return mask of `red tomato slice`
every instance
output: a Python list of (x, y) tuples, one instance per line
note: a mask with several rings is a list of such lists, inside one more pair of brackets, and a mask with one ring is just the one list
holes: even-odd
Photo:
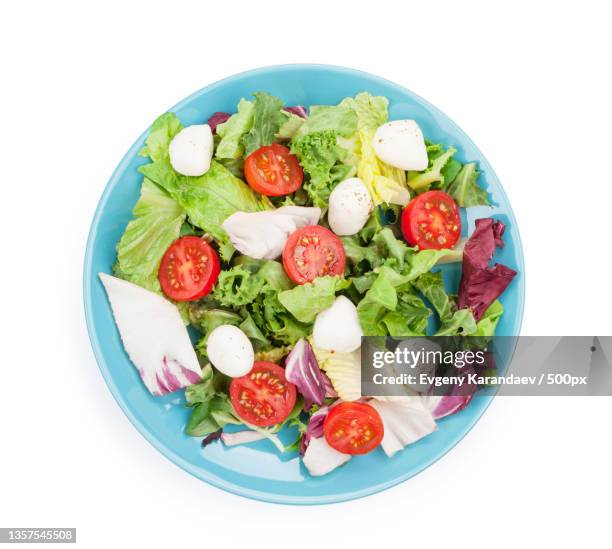
[(342, 453), (354, 455), (368, 453), (379, 445), (384, 435), (384, 428), (382, 420), (378, 412), (369, 404), (354, 402), (342, 402), (331, 408), (324, 421), (324, 435), (327, 442), (331, 447)]
[(288, 148), (279, 144), (273, 144), (258, 149), (249, 155), (245, 161), (245, 176), (248, 183), (254, 190), (267, 196), (280, 196), (294, 193), (303, 183), (304, 173), (296, 156), (290, 153)]
[(200, 299), (209, 293), (216, 282), (220, 271), (220, 265), (218, 257), (213, 248), (204, 239), (194, 236), (186, 236), (176, 240), (168, 249), (161, 260), (158, 274), (161, 287), (165, 295), (176, 301), (192, 301)]
[(284, 369), (278, 365), (271, 362), (255, 362), (250, 372), (244, 376), (233, 379), (230, 385), (230, 397), (232, 405), (237, 415), (249, 424), (260, 426), (269, 426), (278, 424), (285, 420), (292, 410), (296, 401), (296, 387), (287, 381)]
[(314, 225), (301, 228), (292, 233), (287, 240), (284, 248), (282, 257), (284, 267), (289, 277), (297, 284), (302, 284), (309, 282), (320, 276), (331, 275), (343, 275), (345, 270), (346, 258), (344, 247), (341, 239), (328, 229), (318, 225)]
[(458, 207), (453, 198), (445, 192), (436, 190), (426, 192), (416, 197), (408, 203), (402, 214), (402, 231), (406, 240), (412, 245), (424, 249), (433, 249), (452, 248), (458, 241), (461, 231), (461, 221)]

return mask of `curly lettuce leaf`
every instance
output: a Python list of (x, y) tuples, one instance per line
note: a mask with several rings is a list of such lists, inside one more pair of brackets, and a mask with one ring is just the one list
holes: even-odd
[(483, 205), (490, 205), (487, 192), (477, 184), (479, 173), (476, 163), (468, 163), (463, 166), (454, 179), (451, 184), (446, 187), (446, 192), (452, 196), (460, 207), (467, 207)]
[(241, 99), (237, 107), (237, 112), (230, 117), (227, 121), (217, 126), (216, 132), (220, 139), (219, 143), (215, 152), (216, 157), (224, 159), (238, 159), (244, 155), (243, 137), (250, 131), (253, 125), (254, 115), (254, 103), (245, 99)]
[(336, 184), (350, 176), (353, 170), (351, 166), (340, 164), (347, 154), (344, 149), (337, 144), (335, 131), (326, 130), (314, 133), (310, 133), (294, 139), (291, 143), (291, 152), (297, 156), (305, 172), (309, 176), (309, 180), (304, 186), (314, 205), (324, 210), (328, 208), (329, 197)]
[(253, 110), (253, 119), (251, 128), (242, 138), (245, 157), (261, 147), (272, 144), (281, 127), (285, 123), (287, 116), (282, 112), (283, 102), (278, 98), (263, 92), (256, 92)]
[(255, 300), (265, 283), (264, 279), (256, 274), (251, 274), (247, 269), (240, 265), (236, 265), (228, 270), (222, 270), (219, 275), (218, 279), (213, 291), (213, 297), (220, 302), (222, 306), (239, 307), (248, 304)]
[(124, 279), (139, 285), (154, 292), (161, 293), (158, 277), (158, 270), (160, 261), (170, 244), (179, 237), (181, 229), (186, 217), (186, 212), (175, 200), (149, 179), (145, 178), (142, 185), (140, 197), (133, 210), (133, 218), (128, 224), (117, 246), (117, 261), (115, 269), (117, 275)]
[(338, 276), (325, 276), (315, 278), (312, 282), (297, 286), (290, 290), (285, 291), (278, 293), (278, 298), (281, 304), (299, 321), (305, 323), (313, 323), (318, 313), (330, 307), (334, 302), (337, 292), (348, 287), (350, 282)]

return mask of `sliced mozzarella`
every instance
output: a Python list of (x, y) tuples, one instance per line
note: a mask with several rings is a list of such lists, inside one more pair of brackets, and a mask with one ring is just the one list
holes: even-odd
[(379, 159), (392, 166), (405, 170), (414, 170), (418, 171), (425, 170), (428, 165), (428, 159), (426, 147), (422, 131), (414, 120), (398, 120), (383, 124), (377, 130), (373, 138), (372, 145)]
[(312, 207), (286, 206), (278, 209), (258, 212), (236, 212), (225, 220), (222, 225), (223, 229), (227, 232), (232, 243), (237, 250), (244, 255), (258, 259), (276, 259), (281, 255), (288, 236), (297, 229), (306, 226), (318, 224), (321, 213), (320, 208)]
[(186, 328), (176, 306), (157, 294), (131, 283), (104, 273), (99, 273), (100, 279), (105, 287), (124, 348), (137, 369), (145, 385), (152, 394), (159, 395), (168, 393), (198, 382), (201, 377), (201, 369)]
[(206, 350), (208, 357), (215, 368), (224, 374), (230, 377), (240, 377), (245, 375), (252, 369), (254, 361), (254, 352), (252, 344), (244, 332), (235, 326), (229, 325), (222, 325), (214, 329), (208, 336)]
[(171, 165), (179, 173), (188, 176), (201, 176), (209, 170), (214, 148), (212, 131), (208, 124), (189, 126), (180, 131), (172, 140), (169, 146), (169, 153)]
[(320, 312), (316, 317), (313, 329), (313, 340), (314, 346), (321, 349), (344, 353), (349, 353), (358, 349), (361, 345), (361, 338), (363, 334), (359, 321), (355, 305), (345, 296), (338, 296), (331, 307)]
[(335, 187), (330, 196), (329, 201), (328, 221), (333, 232), (339, 235), (354, 235), (362, 229), (371, 213), (373, 208), (372, 200), (366, 187), (361, 179), (354, 177), (343, 181)]
[(321, 476), (328, 473), (352, 459), (350, 455), (339, 452), (330, 446), (322, 436), (318, 438), (312, 438), (309, 443), (303, 458), (303, 463), (312, 476)]

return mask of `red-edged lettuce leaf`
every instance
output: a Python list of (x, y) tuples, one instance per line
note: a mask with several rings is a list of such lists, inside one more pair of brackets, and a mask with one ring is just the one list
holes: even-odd
[(305, 107), (301, 106), (285, 106), (282, 110), (289, 112), (298, 116), (302, 118), (307, 118), (307, 111)]
[(217, 126), (227, 121), (231, 116), (229, 113), (223, 112), (214, 112), (208, 120), (208, 124), (210, 127), (213, 134), (215, 135)]
[(465, 246), (463, 254), (463, 269), (458, 298), (458, 309), (470, 308), (476, 321), (480, 320), (486, 310), (504, 291), (517, 273), (513, 269), (498, 263), (491, 267), (487, 266), (493, 256), (496, 246), (503, 247), (502, 237), (505, 230), (503, 222), (489, 218), (476, 220), (476, 227)]
[(303, 337), (295, 345), (293, 349), (287, 357), (285, 363), (285, 372), (287, 380), (295, 385), (304, 398), (304, 409), (307, 410), (314, 404), (322, 405), (324, 401), (329, 383), (325, 375), (320, 369), (311, 346)]

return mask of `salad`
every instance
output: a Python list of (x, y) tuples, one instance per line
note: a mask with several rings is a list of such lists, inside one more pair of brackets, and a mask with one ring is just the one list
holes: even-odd
[[(202, 444), (245, 444), (266, 438), (281, 451), (298, 451), (311, 475), (325, 475), (355, 456), (381, 448), (389, 457), (435, 430), (437, 420), (463, 409), (473, 397), (474, 386), (451, 387), (445, 395), (407, 390), (404, 397), (372, 397), (361, 394), (361, 336), (492, 336), (504, 309), (498, 298), (517, 273), (502, 264), (489, 265), (497, 246), (503, 246), (504, 223), (491, 218), (478, 219), (470, 238), (462, 238), (460, 209), (489, 204), (488, 192), (480, 186), (477, 163), (458, 161), (455, 148), (427, 141), (416, 120), (388, 120), (388, 99), (363, 92), (332, 106), (288, 106), (271, 94), (256, 92), (251, 99), (241, 99), (234, 113), (215, 112), (206, 122), (185, 127), (177, 115), (168, 111), (154, 122), (141, 152), (142, 188), (131, 219), (119, 241), (113, 275), (100, 273), (124, 347), (150, 393), (156, 397), (183, 389), (190, 415), (185, 434), (202, 438)], [(446, 290), (438, 264), (463, 262), (457, 296)], [(297, 436), (288, 446), (277, 435), (287, 425)]]

